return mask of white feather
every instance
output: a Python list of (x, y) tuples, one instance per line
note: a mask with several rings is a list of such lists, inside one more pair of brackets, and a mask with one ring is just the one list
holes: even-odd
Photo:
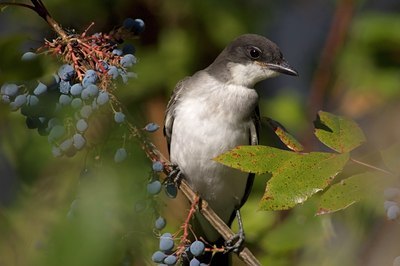
[[(193, 189), (201, 195), (211, 206), (216, 213), (227, 223), (233, 211), (240, 203), (245, 191), (248, 174), (222, 165), (212, 160), (217, 156), (239, 145), (249, 145), (249, 129), (251, 121), (251, 116), (258, 99), (256, 91), (247, 87), (232, 84), (226, 85), (202, 71), (199, 78), (192, 77), (191, 86), (196, 89), (185, 92), (175, 110), (175, 115), (171, 140), (170, 152), (171, 162), (178, 164)], [(217, 239), (219, 235), (213, 230), (205, 230), (208, 239), (212, 241)]]

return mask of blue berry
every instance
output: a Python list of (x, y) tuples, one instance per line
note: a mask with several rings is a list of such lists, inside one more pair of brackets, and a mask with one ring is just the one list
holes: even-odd
[(150, 123), (146, 125), (144, 129), (145, 130), (149, 132), (154, 132), (158, 130), (159, 129), (159, 125), (158, 125), (155, 123)]
[(78, 150), (80, 150), (85, 146), (86, 142), (85, 138), (81, 135), (81, 134), (78, 133), (74, 134), (72, 140), (73, 138), (73, 146)]
[(70, 88), (71, 86), (69, 81), (61, 80), (59, 84), (59, 91), (64, 94), (68, 94), (70, 90)]
[(204, 243), (198, 240), (195, 240), (190, 246), (190, 252), (195, 256), (199, 256), (203, 254), (205, 249), (205, 247)]
[(162, 172), (164, 167), (163, 168), (163, 164), (159, 161), (155, 161), (154, 163), (153, 161), (152, 167), (153, 171), (158, 172)]
[(97, 104), (102, 105), (103, 105), (109, 101), (109, 96), (108, 92), (104, 91), (101, 91), (98, 96), (97, 99)]
[(87, 89), (90, 97), (94, 97), (97, 96), (99, 91), (97, 86), (94, 84), (90, 84), (86, 87), (86, 91)]
[(40, 95), (46, 92), (47, 90), (47, 86), (44, 84), (40, 82), (39, 82), (37, 86), (34, 90), (33, 93), (38, 96), (39, 95)]
[(117, 67), (115, 66), (111, 66), (107, 73), (113, 78), (111, 79), (115, 79), (119, 76), (119, 72)]
[(131, 18), (126, 18), (123, 22), (123, 27), (128, 30), (131, 30), (133, 27), (135, 23), (135, 20)]
[(387, 211), (387, 216), (389, 220), (396, 220), (400, 215), (400, 207), (398, 205), (394, 205), (390, 207), (389, 207)]
[(60, 145), (61, 146), (59, 146), (62, 151), (66, 151), (68, 150), (72, 147), (73, 141), (72, 139), (67, 139), (63, 141)]
[(112, 52), (112, 54), (119, 56), (121, 56), (123, 54), (122, 50), (118, 49), (114, 49)]
[(31, 52), (27, 52), (23, 54), (21, 58), (22, 61), (29, 61), (34, 59), (37, 58), (38, 55), (35, 53)]
[(158, 230), (163, 230), (161, 229), (165, 228), (166, 224), (166, 220), (164, 218), (160, 216), (160, 217), (157, 218), (155, 222), (155, 228)]
[(125, 119), (125, 114), (124, 114), (121, 112), (116, 112), (114, 115), (114, 119), (116, 123), (123, 123)]
[(134, 55), (130, 54), (127, 54), (123, 56), (120, 60), (120, 64), (124, 67), (130, 67), (134, 64), (136, 63), (136, 57)]
[(97, 82), (98, 78), (96, 71), (89, 69), (91, 70), (87, 70), (82, 81), (82, 86), (86, 88), (89, 84), (95, 84)]
[(192, 266), (200, 266), (200, 261), (198, 259), (194, 258), (192, 258), (189, 265)]
[(174, 241), (171, 234), (169, 233), (164, 233), (160, 238), (160, 240), (159, 247), (161, 251), (171, 251), (174, 246)]
[(81, 98), (84, 100), (88, 100), (90, 97), (90, 91), (86, 88), (82, 90), (81, 94)]
[(38, 104), (39, 102), (39, 98), (37, 96), (33, 95), (27, 95), (27, 100), (26, 104), (29, 106), (34, 106)]
[(136, 19), (135, 18), (134, 23), (132, 30), (134, 33), (134, 34), (138, 35), (136, 34), (140, 34), (144, 31), (145, 27), (145, 24), (143, 20), (141, 19)]
[(147, 190), (149, 194), (154, 195), (158, 194), (161, 190), (162, 185), (160, 181), (156, 180), (151, 182), (147, 184)]
[(10, 106), (12, 110), (16, 110), (26, 103), (27, 101), (27, 95), (23, 94), (22, 95), (18, 95), (14, 100), (14, 102), (12, 102), (11, 101)]
[(125, 45), (124, 45), (122, 50), (123, 52), (123, 54), (134, 54), (136, 52), (135, 47), (131, 44), (127, 44)]
[(62, 156), (62, 152), (60, 148), (55, 146), (53, 146), (52, 149), (52, 153), (54, 157), (58, 157)]
[(89, 117), (92, 113), (92, 109), (91, 105), (85, 105), (85, 107), (84, 105), (80, 111), (80, 115), (83, 117), (81, 118), (89, 118)]
[(161, 251), (155, 251), (157, 252), (153, 253), (152, 257), (152, 261), (158, 263), (160, 263), (164, 261), (164, 259), (168, 256)]
[(71, 107), (74, 109), (79, 109), (83, 104), (83, 103), (82, 99), (78, 98), (74, 98), (71, 102)]
[(125, 160), (127, 156), (127, 152), (126, 152), (125, 148), (119, 148), (116, 152), (114, 156), (114, 161), (117, 163), (119, 163)]
[(173, 183), (167, 183), (165, 190), (166, 193), (168, 197), (172, 198), (176, 198), (178, 190), (175, 184)]
[(65, 81), (69, 81), (70, 80), (74, 77), (75, 73), (75, 72), (74, 68), (71, 65), (65, 64), (61, 66), (58, 71), (58, 76), (59, 76), (61, 80)]
[(393, 201), (384, 201), (384, 208), (386, 212), (391, 206), (397, 205), (397, 202)]
[(7, 84), (3, 84), (1, 88), (1, 94), (3, 94), (9, 96), (14, 96), (18, 93), (19, 87), (15, 84), (9, 84), (5, 83)]
[(59, 103), (63, 106), (69, 105), (72, 102), (72, 98), (69, 96), (65, 94), (61, 94), (59, 98)]
[(177, 259), (176, 255), (171, 255), (167, 256), (164, 260), (164, 263), (168, 265), (175, 265), (177, 261)]
[(71, 95), (75, 96), (80, 95), (83, 89), (82, 85), (79, 83), (75, 83), (75, 84), (71, 86), (70, 91)]
[(61, 125), (54, 125), (51, 129), (48, 138), (49, 142), (52, 142), (59, 139), (64, 135), (66, 131), (64, 127)]
[(88, 126), (87, 122), (83, 119), (79, 119), (76, 124), (76, 128), (79, 132), (83, 132), (87, 130)]

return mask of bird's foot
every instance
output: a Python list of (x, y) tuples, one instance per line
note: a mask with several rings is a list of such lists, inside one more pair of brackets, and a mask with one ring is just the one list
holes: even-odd
[(239, 232), (234, 235), (229, 239), (225, 242), (225, 248), (226, 252), (232, 252), (236, 253), (240, 252), (243, 248), (244, 243), (245, 239), (245, 235), (242, 221), (241, 217), (240, 212), (239, 210), (236, 210), (236, 216), (238, 221), (239, 231)]
[(184, 177), (184, 176), (177, 164), (171, 164), (170, 166), (171, 170), (168, 175), (163, 184), (165, 185), (165, 191), (168, 197), (173, 198), (177, 197), (178, 189), (179, 187), (181, 182)]
[(234, 235), (229, 239), (225, 242), (225, 252), (229, 253), (230, 252), (238, 253), (238, 252), (242, 250), (244, 244), (245, 238), (245, 237), (244, 233), (240, 233), (240, 232)]
[(179, 167), (177, 164), (171, 164), (170, 166), (172, 170), (169, 173), (166, 179), (166, 183), (168, 184), (172, 184), (170, 183), (176, 184), (177, 187), (179, 187), (182, 180), (183, 180), (184, 176)]

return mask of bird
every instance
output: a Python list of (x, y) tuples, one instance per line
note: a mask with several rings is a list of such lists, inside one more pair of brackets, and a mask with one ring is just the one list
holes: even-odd
[[(298, 76), (298, 72), (288, 64), (277, 45), (265, 37), (257, 34), (245, 34), (239, 36), (229, 43), (209, 66), (178, 82), (167, 105), (164, 124), (164, 134), (166, 138), (171, 163), (177, 168), (191, 187), (202, 199), (207, 201), (209, 205), (229, 227), (237, 216), (239, 224), (239, 232), (232, 241), (225, 242), (228, 247), (237, 252), (244, 242), (244, 232), (241, 220), (240, 209), (248, 198), (252, 187), (255, 175), (251, 173), (247, 173), (222, 165), (212, 159), (240, 145), (258, 145), (260, 126), (260, 114), (258, 105), (259, 97), (254, 87), (260, 81), (283, 74)], [(209, 243), (221, 243), (221, 236), (205, 219), (199, 212), (195, 214), (201, 237)], [(211, 265), (228, 265), (227, 256), (220, 256), (220, 259), (211, 258)]]

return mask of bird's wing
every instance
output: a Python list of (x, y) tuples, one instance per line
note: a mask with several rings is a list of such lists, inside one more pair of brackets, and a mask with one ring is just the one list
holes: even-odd
[(163, 130), (164, 136), (166, 137), (168, 149), (168, 152), (170, 152), (170, 146), (173, 127), (174, 120), (175, 116), (175, 112), (176, 106), (180, 100), (180, 96), (182, 95), (182, 91), (184, 90), (186, 81), (191, 77), (186, 77), (177, 84), (174, 90), (170, 100), (167, 106), (167, 108), (165, 116), (165, 122)]
[[(261, 128), (261, 121), (260, 116), (259, 107), (257, 106), (252, 117), (252, 123), (250, 127), (250, 145), (258, 145), (260, 126)], [(240, 204), (239, 208), (241, 208), (247, 200), (250, 194), (253, 184), (255, 176), (255, 174), (253, 173), (249, 173), (246, 185), (245, 192)]]

